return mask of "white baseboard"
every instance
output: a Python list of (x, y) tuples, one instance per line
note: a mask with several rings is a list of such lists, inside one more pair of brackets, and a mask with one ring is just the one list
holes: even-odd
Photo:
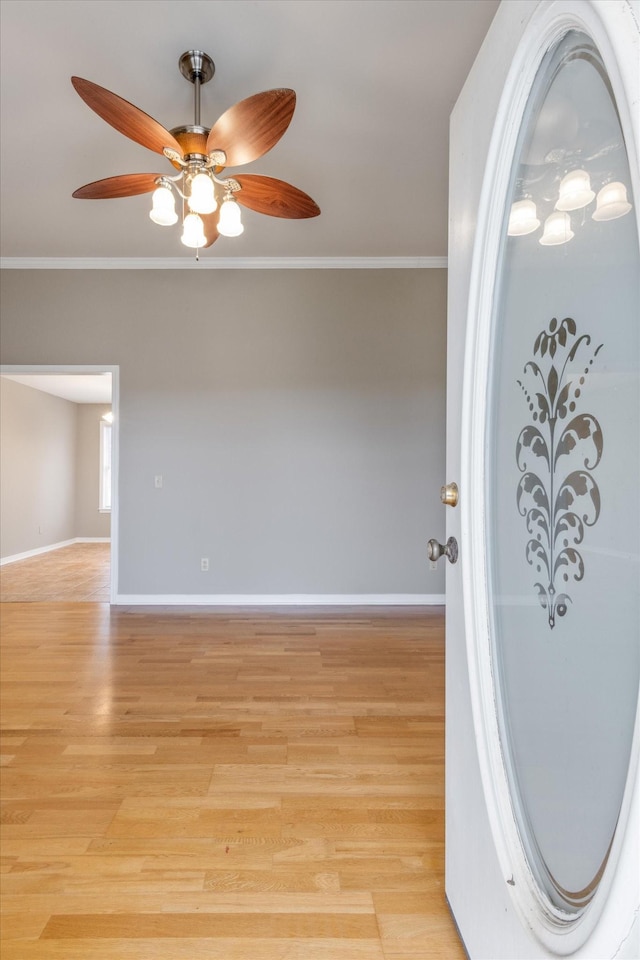
[(256, 606), (429, 606), (445, 604), (445, 594), (359, 594), (355, 595), (339, 594), (289, 594), (285, 595), (267, 594), (253, 595), (241, 594), (207, 595), (172, 594), (134, 595), (117, 594), (114, 605), (123, 606), (207, 606), (222, 607), (235, 606), (239, 607)]
[(78, 543), (101, 542), (110, 542), (110, 538), (83, 538), (79, 537), (51, 544), (20, 553), (8, 556), (0, 559), (0, 566), (26, 559)]
[(0, 565), (4, 565), (52, 551), (71, 545), (75, 542), (74, 538), (34, 549), (5, 557), (0, 560)]

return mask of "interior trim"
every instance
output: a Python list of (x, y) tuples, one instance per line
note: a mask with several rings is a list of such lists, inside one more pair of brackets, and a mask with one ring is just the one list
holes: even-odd
[(0, 269), (67, 269), (71, 270), (90, 269), (94, 270), (113, 269), (155, 270), (178, 269), (443, 269), (447, 267), (448, 260), (446, 256), (420, 257), (250, 257), (244, 258), (222, 257), (197, 260), (192, 256), (170, 258), (92, 258), (6, 257), (0, 258)]
[(27, 559), (78, 543), (111, 542), (111, 537), (76, 537), (63, 541), (57, 542), (47, 545), (4, 557), (0, 559), (0, 566), (2, 566), (22, 560)]
[(284, 595), (274, 594), (215, 594), (211, 595), (173, 594), (132, 595), (118, 594), (114, 603), (119, 606), (195, 606), (236, 606), (240, 607), (253, 606), (433, 606), (445, 604), (445, 594), (288, 594)]

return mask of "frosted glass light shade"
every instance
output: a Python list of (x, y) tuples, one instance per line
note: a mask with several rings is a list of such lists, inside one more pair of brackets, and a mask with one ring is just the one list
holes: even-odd
[(558, 211), (549, 215), (545, 221), (543, 235), (539, 240), (540, 245), (558, 245), (566, 243), (574, 237), (574, 233), (571, 229), (571, 221), (568, 213)]
[(509, 218), (508, 231), (508, 236), (523, 236), (531, 233), (537, 229), (540, 225), (540, 221), (537, 217), (537, 213), (535, 204), (532, 200), (524, 199), (526, 200), (517, 201), (512, 204)]
[(194, 212), (200, 214), (208, 214), (214, 212), (217, 208), (217, 203), (214, 190), (214, 184), (211, 178), (205, 173), (198, 173), (191, 181), (191, 186), (190, 195), (188, 201), (189, 208)]
[(628, 201), (626, 187), (622, 182), (616, 181), (604, 185), (598, 193), (597, 198), (596, 209), (591, 217), (597, 221), (603, 221), (615, 219), (624, 215), (632, 209), (632, 205)]
[(191, 248), (198, 248), (206, 245), (207, 239), (204, 233), (202, 220), (196, 213), (190, 213), (185, 217), (183, 227), (183, 232), (181, 240), (184, 245)]
[(160, 186), (154, 192), (152, 196), (152, 208), (149, 214), (152, 221), (160, 225), (172, 225), (176, 223), (178, 218), (175, 208), (175, 199), (173, 193), (168, 187)]
[(228, 237), (233, 237), (238, 236), (243, 232), (244, 228), (241, 222), (241, 217), (240, 208), (236, 201), (232, 198), (228, 198), (221, 204), (218, 226), (218, 232), (222, 235)]
[(581, 209), (589, 204), (594, 199), (595, 194), (591, 187), (589, 174), (585, 170), (579, 169), (569, 172), (562, 180), (559, 187), (559, 196), (556, 206), (556, 210), (563, 211), (570, 211)]

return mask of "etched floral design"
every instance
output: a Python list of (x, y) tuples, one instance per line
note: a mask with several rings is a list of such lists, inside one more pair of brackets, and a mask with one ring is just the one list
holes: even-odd
[(533, 351), (534, 358), (524, 366), (525, 379), (518, 382), (526, 398), (533, 422), (522, 428), (516, 443), (516, 463), (522, 475), (518, 484), (516, 497), (518, 511), (525, 520), (530, 537), (525, 548), (526, 560), (544, 577), (534, 584), (541, 605), (547, 612), (549, 625), (552, 630), (557, 618), (566, 615), (571, 598), (567, 592), (559, 592), (555, 584), (583, 580), (584, 562), (578, 547), (584, 540), (586, 529), (596, 523), (600, 514), (600, 491), (592, 473), (600, 463), (603, 449), (603, 433), (594, 414), (578, 411), (583, 386), (602, 344), (595, 349), (577, 375), (574, 364), (592, 343), (588, 334), (577, 335), (577, 323), (567, 316), (559, 324), (556, 318), (536, 338)]

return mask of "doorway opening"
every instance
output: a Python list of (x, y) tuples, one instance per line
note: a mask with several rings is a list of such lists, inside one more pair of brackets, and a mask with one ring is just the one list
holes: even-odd
[[(37, 578), (55, 578), (56, 563), (70, 586), (68, 597), (62, 591), (56, 599), (108, 601), (114, 603), (117, 595), (118, 565), (119, 366), (113, 365), (20, 365), (0, 365), (0, 378), (5, 392), (11, 390), (16, 404), (4, 404), (3, 444), (7, 454), (3, 464), (2, 509), (5, 520), (2, 550), (3, 579), (19, 581), (21, 569), (28, 573), (27, 560)], [(76, 573), (87, 589), (73, 587)], [(46, 599), (35, 588), (31, 600)]]

